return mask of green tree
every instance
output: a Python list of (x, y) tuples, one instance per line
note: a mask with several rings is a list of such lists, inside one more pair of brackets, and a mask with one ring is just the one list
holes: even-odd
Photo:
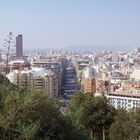
[(110, 140), (127, 140), (138, 139), (138, 130), (134, 115), (132, 112), (129, 112), (123, 109), (119, 109), (117, 112), (117, 117), (116, 115), (114, 123), (111, 126), (110, 128), (109, 135)]
[(98, 97), (94, 97), (94, 95), (93, 93), (85, 94), (81, 93), (77, 93), (72, 100), (69, 105), (67, 110), (66, 115), (70, 116), (73, 121), (78, 124), (82, 126), (88, 130), (92, 138), (97, 139), (99, 140), (103, 138), (103, 132), (106, 137), (107, 140), (108, 138), (108, 131), (113, 121), (116, 110), (111, 106), (109, 104), (107, 99), (103, 96)]
[(132, 111), (133, 115), (134, 115), (135, 123), (135, 124), (137, 128), (134, 134), (135, 134), (135, 138), (136, 136), (138, 140), (140, 137), (140, 108), (136, 108), (136, 109)]
[(42, 91), (33, 90), (31, 91), (21, 91), (14, 87), (13, 85), (11, 86), (0, 85), (0, 139), (3, 140), (78, 140), (83, 138), (83, 140), (88, 140), (87, 133), (75, 125), (73, 125), (72, 121), (68, 118), (64, 116), (63, 115), (59, 110), (57, 102), (45, 96)]
[(79, 124), (80, 119), (82, 110), (83, 109), (82, 104), (84, 103), (85, 99), (85, 95), (80, 92), (78, 93), (76, 93), (75, 96), (73, 96), (72, 100), (70, 102), (66, 111), (66, 115), (69, 116), (74, 123)]

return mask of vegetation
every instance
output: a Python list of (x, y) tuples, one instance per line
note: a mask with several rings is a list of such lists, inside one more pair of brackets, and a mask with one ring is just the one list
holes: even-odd
[(6, 86), (5, 84), (1, 84), (0, 87), (0, 139), (3, 140), (77, 140), (81, 139), (85, 140), (88, 139), (87, 133), (86, 132), (75, 125), (73, 125), (72, 121), (68, 118), (62, 115), (60, 111), (59, 110), (58, 105), (53, 100), (49, 100), (41, 91), (20, 91), (16, 88), (13, 88), (13, 84), (11, 87), (10, 85)]
[(30, 91), (22, 91), (13, 85), (12, 86), (8, 80), (3, 81), (3, 77), (0, 77), (0, 139), (3, 140), (101, 140), (105, 138), (105, 140), (138, 140), (140, 136), (140, 108), (135, 109), (128, 111), (121, 109), (117, 110), (109, 104), (108, 100), (103, 96), (99, 97), (95, 97), (93, 93), (86, 94), (80, 93), (75, 94), (67, 109), (66, 113), (63, 115), (59, 110), (58, 101), (50, 99), (43, 94), (43, 92), (34, 90)]
[(94, 94), (92, 93), (85, 94), (81, 93), (77, 93), (72, 100), (69, 105), (67, 110), (66, 115), (70, 117), (74, 124), (76, 124), (82, 127), (88, 131), (90, 135), (90, 139), (93, 140), (104, 140), (102, 139), (111, 140), (138, 140), (140, 137), (140, 108), (137, 108), (129, 111), (122, 109), (115, 110), (109, 103), (107, 99), (103, 96), (98, 97), (94, 97)]
[(117, 137), (117, 140), (130, 140), (135, 139), (133, 140), (138, 140), (140, 135), (140, 125), (139, 121), (140, 115), (139, 110), (138, 108), (136, 112), (131, 112), (133, 111), (127, 112), (126, 110), (120, 109), (117, 111), (117, 115), (116, 115), (114, 123), (111, 125), (110, 130), (109, 136), (111, 140), (116, 140)]
[(87, 129), (90, 134), (91, 138), (93, 139), (93, 138), (98, 140), (103, 139), (103, 132), (105, 136), (106, 134), (106, 140), (107, 138), (110, 126), (114, 120), (114, 118), (116, 111), (112, 106), (110, 106), (106, 98), (104, 97), (94, 97), (94, 94), (90, 93), (89, 94), (77, 93), (69, 105), (66, 113), (69, 117), (70, 116), (74, 123), (82, 125), (85, 129)]

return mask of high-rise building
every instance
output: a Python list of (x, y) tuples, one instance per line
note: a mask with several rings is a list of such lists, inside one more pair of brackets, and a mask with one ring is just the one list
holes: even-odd
[(16, 38), (16, 57), (18, 58), (23, 57), (23, 39), (21, 34), (19, 34)]

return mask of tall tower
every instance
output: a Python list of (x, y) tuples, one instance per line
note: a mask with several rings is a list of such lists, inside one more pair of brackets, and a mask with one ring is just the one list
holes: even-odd
[(16, 57), (18, 58), (23, 57), (23, 42), (22, 35), (20, 33), (16, 38)]

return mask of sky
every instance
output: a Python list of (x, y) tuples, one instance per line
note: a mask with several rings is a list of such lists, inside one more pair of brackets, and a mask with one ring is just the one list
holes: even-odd
[(18, 34), (22, 34), (24, 41), (24, 49), (37, 49), (58, 48), (63, 48), (75, 45), (94, 45), (113, 46), (117, 46), (126, 48), (140, 46), (140, 0), (0, 0), (0, 45), (2, 46), (4, 38), (8, 35), (9, 32), (13, 32), (14, 36)]

